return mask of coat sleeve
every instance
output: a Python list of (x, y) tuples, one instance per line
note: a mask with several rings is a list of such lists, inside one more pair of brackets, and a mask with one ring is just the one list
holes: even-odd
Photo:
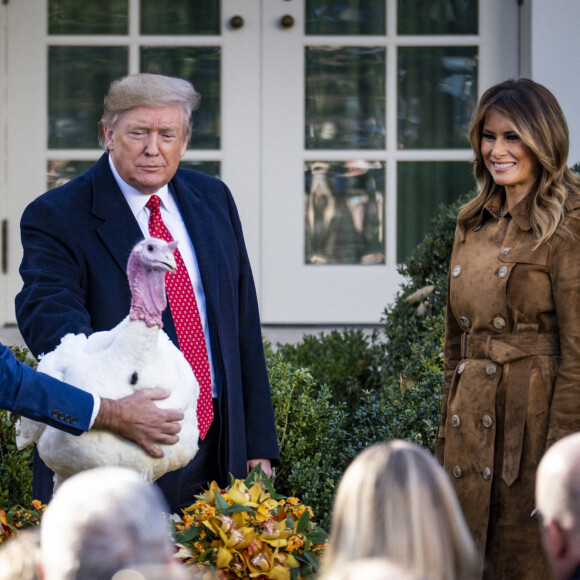
[(569, 221), (573, 237), (564, 238), (558, 237), (554, 240), (550, 265), (550, 272), (560, 343), (560, 358), (550, 410), (550, 416), (547, 440), (547, 446), (559, 439), (573, 432), (580, 431), (580, 258), (580, 219), (574, 218)]
[(85, 299), (82, 281), (82, 263), (70, 219), (57, 207), (41, 196), (26, 208), (21, 220), (21, 237), (24, 253), (20, 269), (23, 286), (15, 301), (17, 319), (20, 331), (28, 347), (35, 356), (54, 350), (63, 336), (69, 333), (83, 333), (88, 335), (92, 332), (89, 314), (85, 306)]
[(0, 344), (0, 407), (7, 410), (34, 420), (42, 422), (72, 434), (78, 435), (89, 429), (94, 400), (92, 395), (37, 371), (17, 360), (6, 346)]
[(239, 270), (238, 297), (238, 334), (246, 432), (247, 458), (251, 459), (268, 458), (274, 466), (280, 464), (280, 459), (272, 401), (264, 354), (256, 291), (250, 264), (243, 236), (241, 222), (233, 199), (228, 189), (228, 200), (231, 219), (238, 242), (240, 259)]

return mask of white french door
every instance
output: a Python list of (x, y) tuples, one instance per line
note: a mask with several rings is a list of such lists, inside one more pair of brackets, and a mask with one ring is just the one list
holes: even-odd
[(0, 137), (2, 256), (0, 323), (14, 322), (13, 300), (21, 285), (18, 270), (21, 255), (18, 222), (25, 205), (46, 189), (85, 170), (102, 154), (96, 144), (96, 125), (107, 86), (115, 77), (144, 70), (189, 78), (202, 94), (202, 105), (194, 120), (194, 135), (184, 163), (221, 177), (231, 188), (237, 201), (257, 284), (263, 323), (375, 323), (400, 286), (397, 264), (406, 257), (424, 232), (434, 208), (464, 192), (471, 183), (469, 164), (471, 156), (464, 134), (472, 107), (484, 88), (517, 73), (517, 0), (263, 0), (174, 0), (169, 7), (154, 0), (12, 0), (0, 6), (1, 48), (9, 56), (0, 63), (2, 133)]

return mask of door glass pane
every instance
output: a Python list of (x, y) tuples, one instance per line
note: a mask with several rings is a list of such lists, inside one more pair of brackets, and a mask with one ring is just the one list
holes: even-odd
[(94, 161), (86, 161), (60, 160), (49, 160), (47, 164), (47, 190), (63, 185), (69, 181), (85, 172), (94, 165)]
[(305, 163), (305, 264), (385, 264), (385, 164), (379, 161), (354, 160), (343, 162), (315, 161)]
[(219, 161), (181, 161), (178, 167), (185, 169), (192, 169), (207, 174), (211, 176), (219, 179), (221, 170)]
[(398, 28), (398, 33), (402, 35), (418, 35), (425, 34), (434, 35), (457, 34), (478, 34), (478, 0), (398, 0), (397, 10)]
[(306, 35), (384, 35), (386, 31), (386, 17), (385, 10), (386, 4), (385, 0), (334, 0), (330, 2), (326, 0), (307, 0), (305, 11)]
[(128, 34), (128, 0), (82, 0), (48, 0), (48, 33), (53, 35), (64, 34), (74, 35), (79, 34)]
[(439, 205), (450, 203), (462, 195), (472, 190), (475, 186), (471, 162), (398, 162), (397, 167), (397, 180), (398, 184), (397, 201), (397, 262), (402, 263), (410, 256), (414, 249), (422, 240), (429, 227), (434, 212)]
[(220, 145), (220, 71), (221, 51), (220, 47), (182, 47), (174, 48), (152, 47), (143, 47), (141, 51), (141, 71), (179, 77), (190, 81), (201, 96), (201, 104), (198, 110), (194, 112), (193, 118), (194, 122), (193, 134), (190, 149), (218, 149)]
[(141, 16), (141, 34), (162, 35), (220, 35), (220, 0), (171, 0), (171, 2), (161, 2), (157, 0), (141, 0), (140, 10)]
[(307, 47), (305, 57), (306, 65), (305, 94), (306, 123), (305, 145), (307, 149), (360, 149), (385, 148), (385, 98), (386, 50), (381, 47)]
[(97, 127), (103, 111), (103, 99), (112, 81), (128, 73), (127, 47), (50, 46), (48, 50), (48, 147), (52, 149), (65, 148), (98, 148), (97, 135)]
[(400, 47), (398, 53), (398, 145), (399, 149), (464, 148), (469, 147), (467, 131), (471, 115), (477, 100), (477, 67), (478, 51), (477, 47)]

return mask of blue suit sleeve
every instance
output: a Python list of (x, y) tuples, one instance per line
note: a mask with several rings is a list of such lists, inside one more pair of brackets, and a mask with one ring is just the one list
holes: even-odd
[(41, 422), (78, 436), (89, 428), (94, 402), (92, 395), (37, 371), (18, 361), (7, 347), (0, 344), (0, 407), (31, 419)]

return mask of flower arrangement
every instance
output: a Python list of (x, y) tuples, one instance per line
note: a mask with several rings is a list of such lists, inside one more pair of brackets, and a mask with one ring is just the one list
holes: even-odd
[(46, 508), (46, 505), (37, 500), (32, 500), (32, 509), (27, 509), (21, 506), (16, 506), (7, 511), (0, 509), (0, 544), (16, 534), (21, 530), (29, 527), (38, 526), (40, 522), (43, 513)]
[(240, 578), (254, 578), (260, 580), (302, 580), (317, 573), (328, 539), (327, 533), (312, 521), (313, 515), (310, 507), (301, 504), (297, 498), (279, 496), (259, 466), (251, 472), (246, 480), (233, 479), (229, 487), (222, 489), (213, 481), (206, 492), (196, 497), (197, 501), (183, 511), (183, 517), (173, 516), (174, 537), (178, 551), (175, 556), (187, 565), (196, 567), (200, 577), (204, 580), (215, 578), (219, 580), (236, 580)]

